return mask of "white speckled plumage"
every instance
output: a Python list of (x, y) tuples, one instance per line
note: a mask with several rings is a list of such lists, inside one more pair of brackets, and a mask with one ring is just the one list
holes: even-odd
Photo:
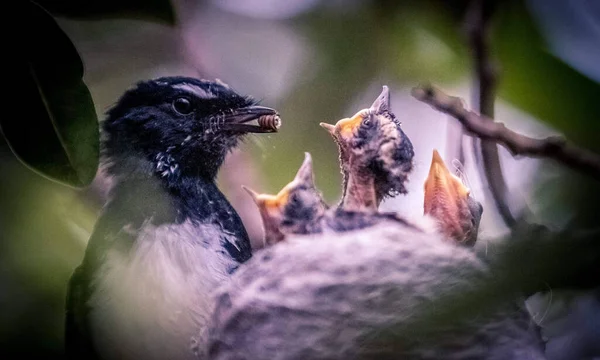
[(196, 239), (217, 238), (226, 235), (213, 225), (186, 223), (154, 226), (147, 223), (143, 225), (132, 248), (127, 250), (115, 247), (107, 251), (94, 280), (95, 291), (89, 301), (92, 333), (98, 350), (103, 359), (194, 359), (200, 356), (198, 346), (204, 343), (203, 331), (214, 305), (210, 295), (216, 286), (228, 278), (227, 269), (236, 265), (232, 259), (218, 252), (219, 241), (201, 243)]

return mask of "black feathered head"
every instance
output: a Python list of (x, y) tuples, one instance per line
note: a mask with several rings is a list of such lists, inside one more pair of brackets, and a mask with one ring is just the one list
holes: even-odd
[(276, 117), (278, 112), (269, 108), (258, 106), (251, 97), (239, 95), (229, 86), (218, 80), (212, 81), (183, 77), (167, 77), (138, 83), (136, 87), (127, 91), (113, 108), (109, 110), (103, 125), (105, 136), (103, 152), (109, 163), (109, 172), (116, 176), (139, 170), (141, 165), (144, 172), (152, 172), (161, 177), (172, 179), (184, 174), (214, 178), (228, 151), (236, 146), (241, 136), (249, 132), (272, 132), (278, 129), (273, 126), (248, 123), (263, 117)]

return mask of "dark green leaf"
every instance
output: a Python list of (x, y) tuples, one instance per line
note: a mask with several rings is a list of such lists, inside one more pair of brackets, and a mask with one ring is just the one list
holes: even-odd
[(121, 18), (130, 18), (153, 21), (164, 23), (171, 25), (175, 23), (175, 17), (170, 0), (91, 0), (87, 1), (73, 0), (36, 0), (37, 3), (54, 15), (63, 16), (80, 19)]
[(600, 131), (600, 102), (598, 98), (600, 91), (600, 85), (563, 62), (550, 53), (529, 14), (521, 2), (515, 2), (498, 14), (498, 27), (494, 44), (496, 44), (495, 53), (500, 60), (501, 68), (499, 95), (565, 134), (567, 138), (583, 146), (596, 150), (600, 150), (600, 143), (597, 139)]
[(99, 152), (99, 133), (97, 117), (91, 95), (82, 80), (83, 72), (83, 65), (75, 48), (50, 15), (38, 6), (28, 2), (26, 15), (30, 25), (37, 30), (24, 33), (19, 52), (24, 58), (14, 70), (20, 80), (20, 91), (13, 91), (9, 95), (16, 97), (10, 100), (16, 104), (26, 100), (26, 106), (21, 108), (21, 112), (18, 117), (0, 117), (0, 124), (3, 133), (12, 150), (22, 162), (44, 175), (61, 182), (74, 186), (85, 186), (92, 181), (97, 171)]

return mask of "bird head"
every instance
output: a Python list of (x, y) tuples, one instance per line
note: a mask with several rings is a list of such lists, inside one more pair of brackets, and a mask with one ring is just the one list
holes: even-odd
[(339, 120), (335, 125), (321, 123), (320, 125), (330, 133), (339, 146), (341, 168), (346, 177), (353, 173), (368, 173), (375, 177), (376, 192), (379, 198), (407, 192), (405, 185), (408, 175), (413, 167), (414, 150), (411, 142), (401, 128), (401, 124), (391, 110), (389, 88), (383, 85), (383, 90), (371, 106), (358, 112), (352, 117)]
[(305, 153), (305, 158), (293, 181), (289, 183), (275, 195), (257, 193), (247, 187), (243, 187), (251, 196), (259, 209), (262, 218), (265, 231), (265, 240), (267, 246), (283, 240), (285, 234), (296, 233), (300, 234), (312, 232), (312, 227), (316, 226), (317, 220), (321, 218), (326, 211), (327, 207), (315, 185), (310, 153)]
[(438, 223), (442, 232), (450, 239), (454, 240), (458, 243), (470, 246), (474, 245), (476, 240), (483, 209), (482, 205), (472, 197), (469, 189), (459, 177), (449, 171), (437, 150), (434, 150), (430, 170), (424, 185), (425, 196), (424, 197), (424, 213), (433, 217)]
[[(219, 80), (212, 81), (183, 77), (165, 77), (138, 83), (136, 87), (127, 91), (107, 114), (103, 127), (106, 138), (104, 142), (104, 153), (110, 161), (108, 169), (115, 175), (131, 172), (133, 169), (156, 174), (162, 178), (173, 179), (183, 174), (214, 178), (227, 153), (238, 144), (241, 137), (248, 133), (261, 133), (278, 131), (278, 116), (275, 110), (257, 105), (251, 97), (240, 95), (229, 86)], [(256, 119), (258, 124), (250, 123)]]

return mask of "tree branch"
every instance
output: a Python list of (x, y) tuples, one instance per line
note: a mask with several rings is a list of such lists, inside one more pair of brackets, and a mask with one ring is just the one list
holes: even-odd
[[(478, 104), (478, 111), (493, 121), (494, 113), (495, 94), (497, 82), (497, 67), (490, 55), (489, 37), (490, 21), (496, 4), (494, 0), (472, 0), (465, 20), (465, 28), (470, 45), (474, 64), (474, 74), (473, 103)], [(483, 171), (498, 210), (505, 223), (510, 227), (514, 226), (516, 222), (507, 201), (507, 188), (501, 166), (496, 143), (481, 139), (481, 157), (483, 164)], [(477, 155), (477, 141), (473, 142), (475, 153)]]
[(543, 139), (536, 139), (525, 136), (508, 129), (501, 123), (494, 122), (487, 118), (465, 109), (463, 100), (457, 97), (453, 97), (428, 84), (413, 89), (412, 94), (415, 98), (430, 105), (437, 110), (450, 115), (455, 118), (463, 125), (467, 132), (482, 139), (489, 140), (504, 146), (512, 155), (516, 155), (552, 159), (570, 168), (591, 176), (600, 181), (600, 156), (593, 152), (568, 143), (561, 137), (550, 137)]

